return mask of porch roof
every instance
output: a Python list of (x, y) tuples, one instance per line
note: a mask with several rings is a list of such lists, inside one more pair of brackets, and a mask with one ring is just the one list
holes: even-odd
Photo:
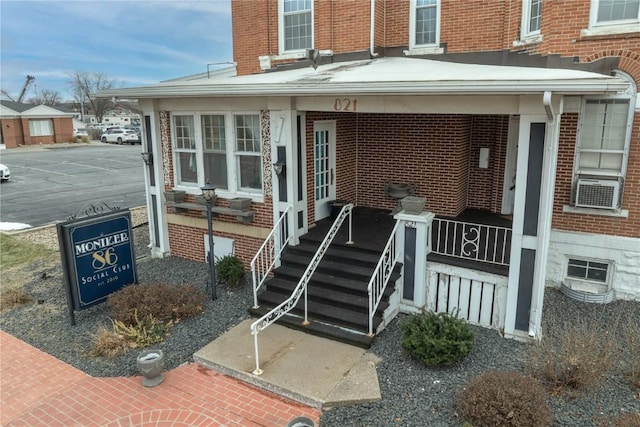
[(143, 98), (208, 97), (235, 96), (291, 96), (347, 94), (374, 95), (379, 94), (390, 95), (413, 94), (437, 95), (486, 94), (537, 94), (550, 91), (556, 94), (602, 94), (622, 91), (628, 89), (628, 84), (619, 78), (585, 71), (562, 69), (466, 64), (411, 58), (387, 57), (321, 65), (314, 69), (310, 66), (298, 69), (239, 76), (224, 74), (185, 79), (177, 79), (150, 86), (107, 90), (97, 93), (100, 97)]

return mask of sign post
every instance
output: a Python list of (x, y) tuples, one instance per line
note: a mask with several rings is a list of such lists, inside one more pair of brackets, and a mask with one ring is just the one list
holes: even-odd
[(57, 224), (58, 237), (68, 301), (71, 324), (75, 325), (75, 312), (106, 301), (108, 295), (130, 284), (138, 283), (130, 211), (125, 209), (78, 219), (72, 219), (66, 222)]

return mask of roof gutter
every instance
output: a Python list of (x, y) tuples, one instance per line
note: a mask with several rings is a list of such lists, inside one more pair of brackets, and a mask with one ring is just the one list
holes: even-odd
[(518, 95), (554, 93), (560, 95), (589, 95), (610, 94), (625, 90), (629, 86), (623, 82), (605, 81), (583, 81), (570, 83), (561, 81), (516, 81), (497, 84), (493, 82), (482, 83), (467, 81), (448, 81), (428, 84), (420, 82), (343, 83), (303, 84), (288, 83), (272, 84), (219, 85), (159, 86), (142, 88), (118, 89), (102, 91), (95, 95), (100, 98), (110, 98), (115, 97), (123, 99), (194, 97), (263, 96), (274, 96), (363, 95), (466, 95), (505, 94)]

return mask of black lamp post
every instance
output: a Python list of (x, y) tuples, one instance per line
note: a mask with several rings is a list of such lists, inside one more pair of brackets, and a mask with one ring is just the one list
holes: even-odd
[(208, 258), (209, 268), (209, 281), (211, 285), (211, 294), (212, 300), (216, 300), (216, 279), (215, 264), (214, 245), (212, 225), (212, 201), (215, 195), (215, 188), (208, 182), (201, 188), (202, 192), (202, 195), (206, 202), (207, 208), (208, 233), (209, 243), (209, 254)]

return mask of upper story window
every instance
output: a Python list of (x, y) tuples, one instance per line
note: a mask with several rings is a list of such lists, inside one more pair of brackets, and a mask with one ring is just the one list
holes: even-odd
[(439, 46), (440, 5), (440, 0), (410, 0), (410, 49), (428, 46)]
[(540, 34), (542, 10), (542, 0), (523, 0), (521, 32), (521, 38), (525, 39), (532, 36)]
[(589, 28), (580, 32), (582, 36), (636, 32), (640, 31), (640, 0), (592, 0), (591, 5)]
[(191, 189), (199, 194), (199, 188), (207, 182), (215, 186), (223, 197), (227, 192), (229, 196), (239, 193), (250, 196), (262, 195), (262, 148), (260, 118), (259, 114), (239, 114), (177, 113), (172, 115), (172, 142), (174, 161), (174, 178), (176, 187)]
[(638, 15), (640, 8), (640, 0), (600, 0), (593, 3), (597, 3), (595, 24), (604, 24), (625, 22), (638, 22)]
[(295, 51), (310, 49), (313, 47), (313, 5), (312, 0), (279, 0), (279, 7), (280, 16), (279, 23), (279, 43), (281, 53)]

